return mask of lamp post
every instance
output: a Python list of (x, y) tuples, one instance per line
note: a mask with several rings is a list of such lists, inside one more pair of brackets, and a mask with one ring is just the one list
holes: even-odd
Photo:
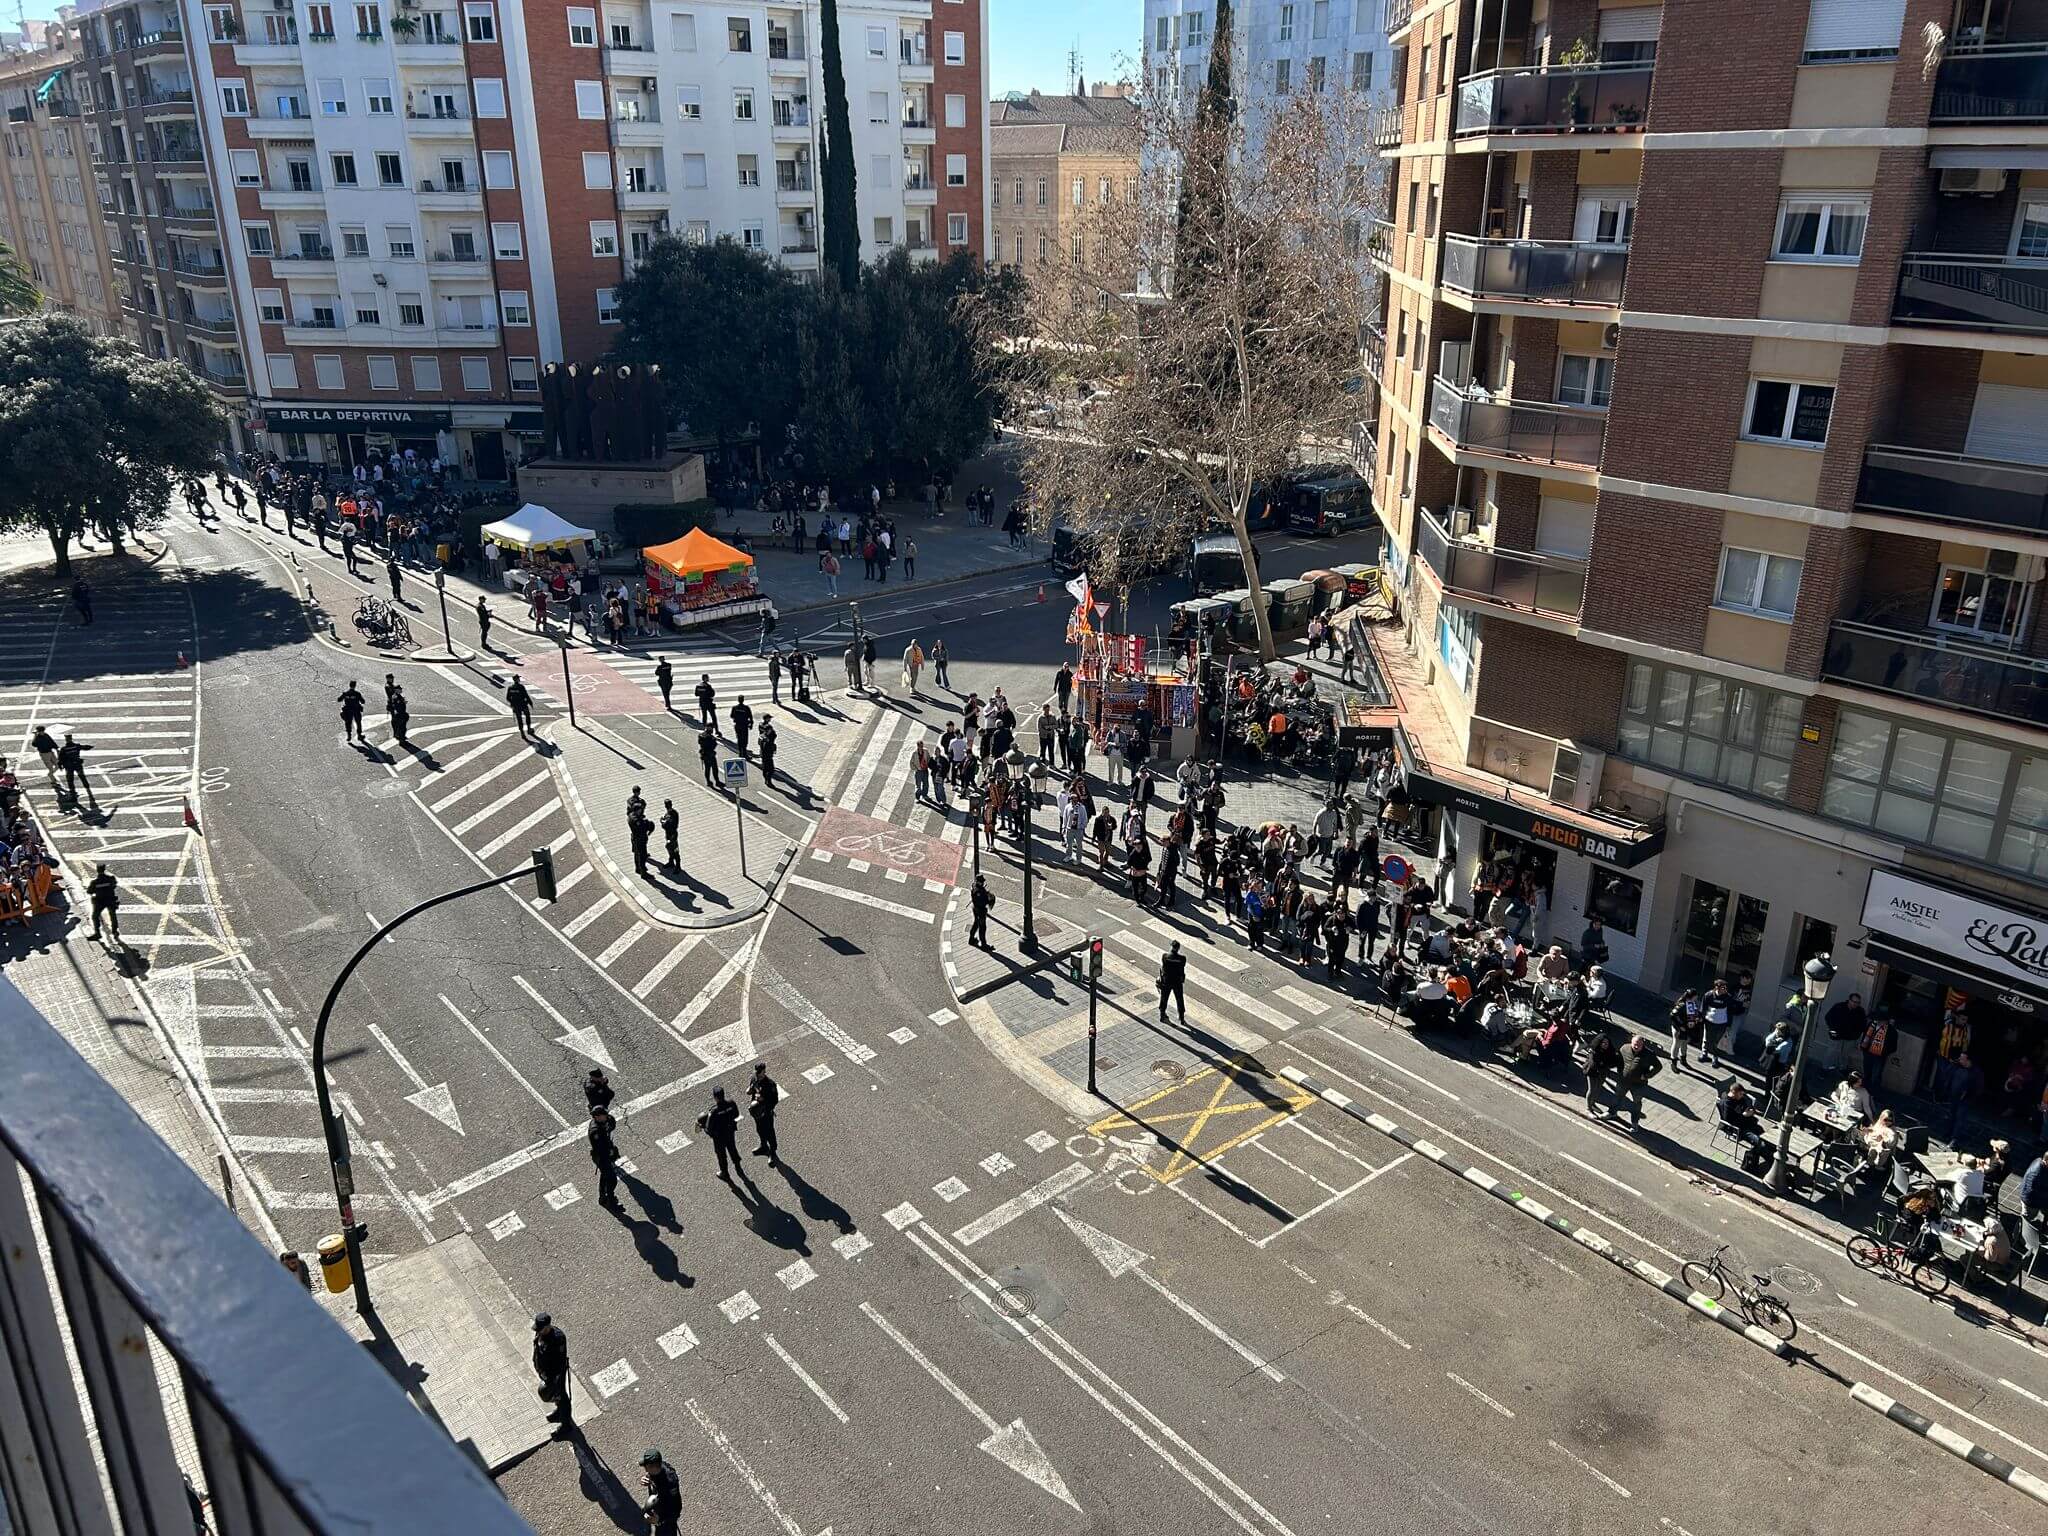
[(1035, 793), (1028, 775), (1018, 780), (1023, 798), (1023, 814), (1021, 820), (1021, 837), (1023, 845), (1023, 870), (1024, 888), (1020, 943), (1020, 950), (1026, 954), (1035, 953), (1039, 947), (1033, 921), (1033, 839)]
[(967, 803), (970, 815), (972, 846), (973, 872), (977, 882), (981, 875), (981, 838), (982, 816), (985, 803), (985, 793), (979, 788), (970, 789)]
[(576, 719), (573, 683), (569, 658), (569, 641), (565, 625), (565, 633), (556, 638), (560, 647), (564, 678), (564, 697), (567, 705), (569, 722), (573, 730), (576, 728)]
[(1790, 1172), (1789, 1143), (1792, 1124), (1803, 1079), (1811, 1035), (1811, 1026), (1820, 1005), (1827, 995), (1836, 971), (1828, 954), (1819, 954), (1810, 959), (1803, 968), (1803, 1006), (1799, 1042), (1780, 1120), (1775, 1159), (1767, 1175), (1767, 1187), (1774, 1193), (1782, 1193), (1787, 1185)]
[(355, 1220), (352, 1203), (355, 1191), (345, 1123), (334, 1111), (325, 1066), (327, 1032), (336, 1000), (353, 971), (381, 940), (409, 920), (438, 905), (532, 876), (542, 899), (555, 900), (556, 884), (551, 851), (543, 847), (533, 850), (530, 863), (507, 874), (438, 895), (407, 910), (382, 927), (361, 945), (336, 977), (325, 998), (313, 1034), (310, 1053), (318, 1109), (335, 1192), (358, 1312), (368, 1315), (372, 1310), (361, 1253), (362, 1230)]
[(454, 655), (454, 648), (447, 610), (446, 593), (446, 570), (438, 567), (435, 572), (435, 585), (439, 601), (441, 621), (445, 639), (452, 659)]

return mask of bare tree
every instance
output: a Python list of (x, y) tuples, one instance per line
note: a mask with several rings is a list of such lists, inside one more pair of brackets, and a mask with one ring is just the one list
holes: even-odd
[(1360, 323), (1377, 307), (1377, 276), (1368, 265), (1363, 231), (1378, 206), (1379, 163), (1370, 146), (1363, 97), (1305, 91), (1241, 111), (1228, 95), (1229, 70), (1213, 71), (1193, 106), (1171, 97), (1140, 99), (1141, 168), (1136, 199), (1100, 201), (1081, 212), (1070, 249), (1027, 268), (1017, 333), (1000, 338), (1006, 424), (1018, 429), (1032, 517), (1041, 533), (1057, 521), (1077, 531), (1097, 585), (1111, 586), (1167, 562), (1203, 531), (1234, 531), (1246, 567), (1264, 656), (1275, 653), (1246, 525), (1255, 493), (1322, 446), (1343, 443), (1370, 403), (1359, 352)]

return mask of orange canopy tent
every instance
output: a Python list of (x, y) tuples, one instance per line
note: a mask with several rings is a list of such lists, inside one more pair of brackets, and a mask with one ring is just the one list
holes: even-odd
[(681, 538), (666, 544), (645, 549), (642, 554), (646, 560), (679, 577), (689, 579), (751, 567), (754, 563), (753, 557), (726, 543), (700, 528), (693, 528)]

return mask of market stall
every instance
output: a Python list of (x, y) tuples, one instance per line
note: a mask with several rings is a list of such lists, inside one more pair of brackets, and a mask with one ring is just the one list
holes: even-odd
[(648, 600), (663, 624), (682, 629), (772, 610), (772, 605), (759, 589), (753, 557), (697, 527), (678, 540), (645, 549)]
[(539, 504), (527, 503), (510, 516), (480, 528), (481, 539), (505, 552), (503, 580), (507, 588), (522, 592), (535, 578), (547, 582), (560, 594), (574, 569), (594, 558), (592, 546), (596, 531), (576, 526)]

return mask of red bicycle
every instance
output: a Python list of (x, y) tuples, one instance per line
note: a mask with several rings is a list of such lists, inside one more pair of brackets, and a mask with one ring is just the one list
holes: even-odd
[(1845, 1247), (1849, 1259), (1861, 1269), (1906, 1281), (1930, 1296), (1940, 1296), (1949, 1288), (1951, 1277), (1945, 1267), (1918, 1255), (1914, 1247), (1869, 1234), (1857, 1234), (1846, 1240)]

